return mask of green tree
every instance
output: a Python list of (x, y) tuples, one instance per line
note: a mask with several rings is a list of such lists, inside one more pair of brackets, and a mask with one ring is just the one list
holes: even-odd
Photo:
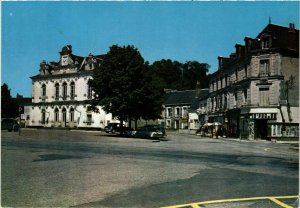
[(157, 76), (161, 86), (165, 89), (184, 90), (195, 89), (197, 82), (200, 82), (200, 88), (207, 88), (209, 85), (209, 78), (207, 75), (208, 70), (210, 66), (205, 63), (200, 63), (196, 61), (188, 61), (184, 64), (177, 61), (172, 61), (169, 59), (167, 60), (163, 59), (155, 62), (150, 67)]
[[(137, 49), (133, 46), (126, 46), (120, 47), (116, 45), (111, 46), (109, 51), (103, 58), (99, 67), (94, 70), (93, 79), (89, 81), (89, 83), (95, 94), (92, 104), (92, 108), (97, 111), (96, 106), (99, 105), (107, 112), (111, 112), (113, 116), (118, 118), (122, 125), (125, 120), (144, 118), (154, 118), (159, 113), (156, 112), (158, 103), (152, 100), (158, 97), (157, 87), (152, 85), (151, 77), (148, 72), (149, 70), (148, 64), (143, 58)], [(157, 104), (154, 106), (147, 106), (151, 104)]]
[(10, 92), (10, 90), (7, 84), (5, 82), (1, 87), (1, 117), (4, 118), (14, 118), (18, 116), (18, 103), (15, 101), (17, 100), (12, 99)]
[(207, 75), (209, 67), (210, 67), (208, 64), (204, 63), (200, 63), (196, 61), (188, 61), (184, 64), (183, 65), (183, 82), (182, 89), (195, 89), (195, 87), (198, 80), (200, 83), (200, 88), (208, 88), (209, 84), (209, 79)]
[(183, 67), (182, 69), (182, 64), (176, 61), (173, 61), (169, 59), (165, 60), (166, 59), (163, 59), (159, 61), (155, 61), (151, 66), (151, 70), (152, 70), (154, 74), (156, 74), (158, 81), (163, 88), (164, 89), (180, 89), (181, 87), (182, 73)]

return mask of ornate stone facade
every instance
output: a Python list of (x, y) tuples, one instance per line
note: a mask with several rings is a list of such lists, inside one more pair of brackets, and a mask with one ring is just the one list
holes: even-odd
[(72, 46), (68, 45), (64, 47), (60, 53), (60, 60), (57, 62), (49, 62), (43, 61), (40, 65), (39, 75), (31, 77), (32, 81), (32, 104), (25, 106), (25, 120), (26, 126), (45, 127), (65, 127), (74, 128), (78, 127), (93, 128), (104, 128), (108, 123), (113, 121), (111, 114), (106, 112), (99, 106), (99, 113), (95, 113), (90, 110), (89, 104), (94, 94), (88, 84), (89, 79), (92, 79), (92, 73), (95, 68), (100, 62), (102, 55), (96, 56), (91, 54), (86, 57), (77, 56), (72, 54)]

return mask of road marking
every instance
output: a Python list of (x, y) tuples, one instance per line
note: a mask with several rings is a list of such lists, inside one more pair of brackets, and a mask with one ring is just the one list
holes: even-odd
[(294, 208), (280, 201), (275, 198), (269, 198), (270, 200), (279, 205), (285, 208)]
[(195, 208), (199, 208), (202, 206), (200, 205), (211, 204), (223, 203), (232, 202), (251, 201), (258, 200), (270, 200), (279, 205), (285, 208), (292, 208), (292, 207), (276, 199), (291, 199), (295, 198), (295, 199), (299, 197), (298, 195), (293, 195), (295, 196), (277, 196), (261, 197), (243, 198), (229, 199), (215, 200), (199, 202), (188, 203), (188, 204), (175, 205), (163, 207), (160, 208), (181, 208), (190, 206), (191, 207)]

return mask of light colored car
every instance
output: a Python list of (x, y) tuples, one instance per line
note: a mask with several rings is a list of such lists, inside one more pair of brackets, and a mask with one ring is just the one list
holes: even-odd
[(165, 136), (164, 131), (163, 133), (162, 129), (156, 127), (158, 126), (145, 126), (140, 128), (135, 131), (134, 130), (132, 134), (134, 137), (143, 138), (161, 138)]

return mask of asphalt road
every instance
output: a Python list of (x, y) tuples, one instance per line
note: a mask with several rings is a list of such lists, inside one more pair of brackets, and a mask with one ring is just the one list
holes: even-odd
[[(194, 135), (181, 135), (175, 132), (168, 133), (167, 140), (163, 141), (117, 137), (100, 132), (92, 132), (53, 130), (22, 130), (21, 134), (2, 131), (1, 168), (1, 206), (12, 207), (26, 206), (37, 207), (157, 207), (203, 201), (221, 199), (253, 197), (297, 195), (299, 169), (298, 150), (293, 149), (291, 144), (280, 144), (261, 141), (257, 142), (243, 142), (225, 139), (202, 138)], [(252, 205), (243, 207), (256, 207)]]

